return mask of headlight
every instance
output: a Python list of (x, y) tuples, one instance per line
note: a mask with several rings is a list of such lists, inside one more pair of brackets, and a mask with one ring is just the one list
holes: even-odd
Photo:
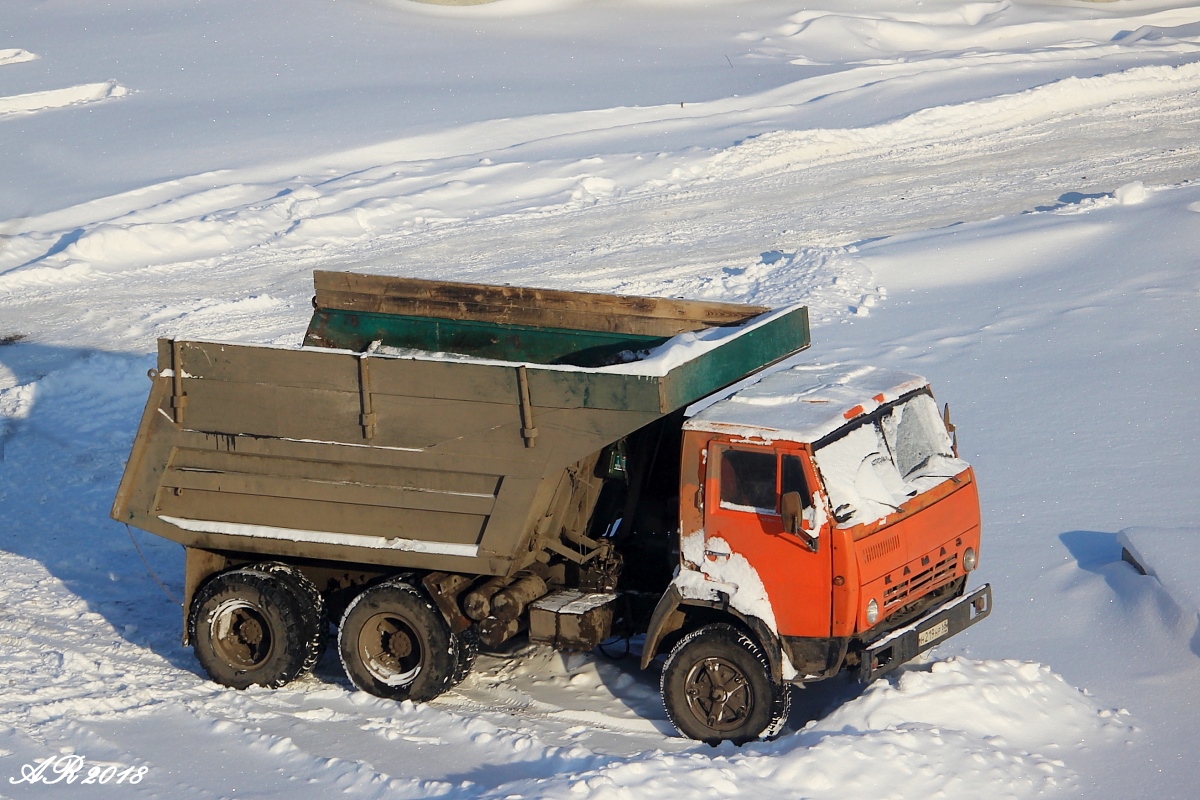
[(972, 548), (967, 548), (963, 556), (963, 567), (965, 572), (973, 571), (977, 565), (977, 556), (976, 551)]
[(869, 625), (874, 625), (877, 621), (879, 617), (879, 609), (878, 604), (875, 599), (871, 599), (867, 605), (866, 618)]

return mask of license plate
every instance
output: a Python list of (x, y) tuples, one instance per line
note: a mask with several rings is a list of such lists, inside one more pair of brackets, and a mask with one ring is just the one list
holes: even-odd
[(948, 619), (944, 619), (935, 625), (923, 631), (918, 633), (918, 646), (922, 647), (948, 634), (949, 624)]

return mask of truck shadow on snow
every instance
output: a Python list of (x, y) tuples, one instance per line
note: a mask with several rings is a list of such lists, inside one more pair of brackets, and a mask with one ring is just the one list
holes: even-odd
[[(0, 347), (0, 520), (0, 551), (39, 563), (61, 586), (45, 583), (36, 569), (0, 555), (13, 579), (0, 593), (9, 608), (21, 608), (34, 626), (50, 633), (61, 630), (64, 638), (121, 639), (154, 652), (174, 666), (201, 675), (191, 653), (180, 645), (181, 610), (156, 582), (155, 574), (176, 597), (181, 596), (183, 552), (179, 545), (126, 528), (108, 517), (143, 407), (153, 355), (133, 355), (47, 345), (24, 337)], [(104, 621), (85, 618), (78, 601)]]
[(1144, 573), (1140, 568), (1123, 557), (1123, 549), (1116, 533), (1076, 530), (1060, 534), (1059, 539), (1082, 570), (1102, 577), (1113, 592), (1125, 612), (1139, 623), (1144, 622), (1147, 614), (1155, 616), (1164, 628), (1189, 639), (1188, 646), (1192, 653), (1200, 658), (1200, 617), (1194, 608), (1185, 607), (1171, 595), (1158, 578)]

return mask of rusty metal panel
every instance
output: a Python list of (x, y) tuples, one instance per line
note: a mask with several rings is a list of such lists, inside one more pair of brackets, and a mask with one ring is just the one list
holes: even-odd
[[(280, 439), (189, 430), (171, 427), (171, 432), (162, 435), (170, 436), (172, 444), (195, 451), (206, 451), (231, 454), (236, 457), (257, 456), (298, 461), (329, 462), (352, 470), (357, 464), (367, 468), (382, 466), (402, 469), (429, 470), (450, 473), (472, 470), (465, 474), (540, 477), (544, 471), (541, 464), (514, 462), (503, 453), (495, 451), (474, 456), (468, 461), (448, 449), (420, 450), (384, 447), (359, 441), (348, 443), (308, 440)], [(169, 421), (160, 414), (160, 418), (170, 427)]]
[(536, 329), (554, 328), (577, 331), (597, 331), (669, 337), (684, 331), (739, 323), (770, 309), (764, 307), (678, 299), (577, 292), (534, 288), (461, 283), (338, 272), (314, 271), (316, 308), (457, 321), (472, 321), (527, 326)]
[(361, 441), (363, 437), (358, 423), (359, 399), (357, 392), (353, 393), (279, 385), (187, 378), (183, 383), (188, 401), (185, 426), (193, 430), (268, 437), (343, 442)]
[[(335, 391), (357, 391), (357, 358), (355, 354), (345, 353), (342, 358), (331, 358), (331, 352), (318, 350), (194, 341), (179, 341), (182, 377), (187, 382), (192, 379)], [(159, 370), (172, 369), (169, 358), (164, 362), (161, 346)]]
[(284, 477), (304, 481), (345, 486), (380, 487), (467, 498), (494, 498), (501, 479), (496, 475), (439, 469), (339, 461), (320, 461), (297, 458), (293, 455), (275, 456), (257, 455), (251, 452), (233, 452), (209, 449), (194, 449), (196, 441), (176, 452), (171, 461), (171, 470), (205, 475), (240, 474)]
[[(180, 492), (202, 491), (223, 495), (247, 495), (288, 499), (300, 499), (367, 506), (473, 514), (480, 516), (489, 516), (494, 505), (494, 494), (480, 495), (451, 492), (439, 492), (388, 485), (366, 484), (353, 481), (310, 480), (287, 475), (274, 475), (236, 471), (214, 472), (172, 467), (165, 476), (161, 486)], [(491, 481), (499, 486), (498, 476)]]
[(486, 515), (369, 505), (343, 501), (245, 494), (197, 489), (176, 489), (164, 487), (155, 506), (156, 516), (186, 529), (236, 536), (269, 536), (270, 532), (250, 529), (259, 527), (276, 529), (278, 538), (321, 543), (340, 543), (353, 546), (355, 537), (363, 540), (364, 547), (405, 549), (403, 543), (388, 545), (397, 538), (423, 542), (461, 545), (461, 549), (430, 547), (426, 552), (474, 555), (487, 519)]

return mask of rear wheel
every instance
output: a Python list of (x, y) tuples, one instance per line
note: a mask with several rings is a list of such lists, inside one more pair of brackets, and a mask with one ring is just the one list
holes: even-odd
[(328, 627), (328, 618), (324, 600), (316, 586), (305, 574), (295, 567), (280, 562), (269, 562), (255, 565), (252, 569), (270, 574), (286, 584), (295, 595), (301, 599), (306, 618), (304, 624), (304, 630), (308, 638), (304, 644), (305, 656), (301, 674), (310, 671), (318, 662), (326, 650)]
[(450, 685), (455, 687), (462, 682), (472, 670), (477, 659), (480, 642), (479, 636), (474, 628), (468, 628), (458, 634), (454, 635), (455, 659), (455, 666)]
[(381, 697), (402, 700), (426, 701), (438, 696), (450, 686), (459, 663), (458, 650), (453, 636), (437, 608), (415, 586), (399, 581), (390, 581), (367, 589), (351, 602), (341, 620), (338, 635), (339, 652), (346, 674), (356, 688)]
[(768, 738), (778, 733), (786, 719), (790, 704), (790, 687), (772, 681), (768, 662), (759, 645), (748, 635), (728, 624), (712, 624), (699, 629), (684, 637), (672, 651), (662, 671), (661, 688), (664, 706), (671, 721), (683, 736), (713, 744), (728, 739), (738, 744), (760, 738)]
[(311, 614), (306, 602), (286, 579), (256, 569), (237, 569), (214, 576), (196, 594), (189, 616), (189, 632), (197, 659), (211, 678), (218, 683), (240, 689), (253, 685), (281, 687), (305, 671), (312, 639)]

